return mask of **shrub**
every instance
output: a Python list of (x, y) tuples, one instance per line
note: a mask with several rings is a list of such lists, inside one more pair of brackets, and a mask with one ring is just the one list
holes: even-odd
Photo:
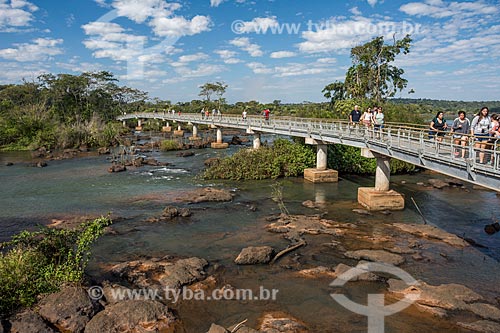
[(36, 300), (36, 295), (55, 291), (65, 282), (81, 282), (91, 253), (91, 244), (97, 240), (103, 233), (105, 227), (112, 222), (107, 218), (101, 218), (84, 223), (76, 230), (68, 230), (52, 229), (45, 227), (38, 231), (32, 232), (24, 231), (13, 237), (11, 241), (0, 244), (0, 248), (5, 250), (0, 256), (0, 308), (0, 316), (6, 316), (20, 306), (31, 306)]
[(182, 144), (175, 140), (163, 140), (160, 145), (160, 149), (163, 151), (169, 151), (178, 150), (182, 148)]
[(256, 150), (250, 149), (242, 149), (232, 156), (224, 158), (217, 164), (207, 169), (202, 176), (206, 179), (256, 180), (283, 177), (298, 176), (302, 174), (305, 168), (312, 167), (315, 162), (315, 155), (312, 150), (305, 146), (298, 143), (294, 143), (283, 139), (274, 140), (274, 145), (271, 147), (262, 147)]

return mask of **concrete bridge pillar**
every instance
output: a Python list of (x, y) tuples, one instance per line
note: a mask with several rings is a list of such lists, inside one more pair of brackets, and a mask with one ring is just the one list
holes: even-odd
[(138, 119), (137, 125), (135, 129), (137, 131), (142, 131), (142, 120), (140, 119)]
[(223, 149), (228, 148), (229, 144), (227, 143), (223, 143), (222, 131), (221, 128), (217, 128), (217, 137), (216, 142), (212, 142), (211, 144), (211, 148), (216, 149)]
[(162, 132), (170, 132), (172, 131), (172, 127), (170, 125), (168, 121), (167, 121), (165, 126), (162, 127)]
[(315, 139), (306, 138), (306, 144), (316, 145), (317, 151), (316, 168), (306, 169), (304, 171), (304, 178), (309, 181), (315, 183), (338, 182), (338, 172), (335, 170), (327, 169), (327, 144), (321, 141), (313, 140)]
[(390, 157), (378, 154), (366, 149), (362, 149), (362, 156), (368, 158), (376, 158), (377, 165), (375, 179), (375, 187), (362, 187), (358, 188), (358, 202), (369, 210), (375, 211), (386, 210), (400, 210), (404, 209), (404, 196), (394, 190), (390, 190)]
[(259, 149), (261, 146), (261, 134), (259, 133), (254, 133), (253, 138), (253, 148), (255, 149)]
[(174, 131), (174, 136), (178, 136), (180, 137), (184, 136), (184, 131), (182, 129), (180, 124), (178, 124), (178, 126), (177, 130)]
[(198, 137), (198, 129), (196, 125), (193, 125), (192, 130), (192, 137), (189, 138), (189, 140), (194, 141), (196, 140), (200, 140), (202, 138)]

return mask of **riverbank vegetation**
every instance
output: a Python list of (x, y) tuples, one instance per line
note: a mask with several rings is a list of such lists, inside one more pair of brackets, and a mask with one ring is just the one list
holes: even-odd
[(1, 244), (0, 245), (0, 273), (0, 317), (8, 315), (18, 308), (30, 306), (35, 303), (37, 295), (56, 291), (65, 283), (81, 283), (84, 277), (84, 272), (91, 254), (91, 246), (103, 233), (105, 227), (112, 222), (107, 218), (99, 218), (82, 224), (80, 228), (74, 230), (54, 229), (45, 227), (35, 232), (24, 231), (13, 237), (11, 241)]
[(302, 175), (305, 168), (314, 167), (316, 157), (312, 149), (301, 144), (282, 139), (278, 139), (274, 141), (272, 146), (263, 146), (259, 149), (242, 149), (233, 155), (219, 160), (206, 170), (202, 178), (209, 179), (248, 180), (275, 179), (279, 177), (290, 177)]

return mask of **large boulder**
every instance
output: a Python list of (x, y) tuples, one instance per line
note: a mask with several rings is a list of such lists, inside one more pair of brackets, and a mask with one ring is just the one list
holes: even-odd
[(235, 263), (239, 265), (265, 264), (269, 263), (272, 259), (274, 251), (273, 247), (267, 246), (263, 246), (261, 247), (249, 247), (242, 249), (242, 250), (235, 260)]
[[(56, 333), (53, 329), (49, 327), (39, 315), (32, 310), (29, 309), (21, 313), (15, 315), (10, 321), (11, 326), (10, 331), (12, 333), (25, 333), (29, 332), (44, 333)], [(0, 333), (3, 333), (3, 329), (0, 323)]]
[(87, 291), (80, 287), (74, 286), (64, 286), (59, 292), (48, 294), (39, 301), (38, 306), (38, 313), (45, 319), (61, 331), (66, 332), (83, 332), (86, 324), (92, 318), (96, 312), (96, 306), (89, 297)]
[(495, 322), (489, 321), (482, 320), (470, 323), (458, 322), (457, 325), (471, 331), (485, 333), (496, 333), (500, 332), (500, 324)]
[(166, 258), (154, 258), (146, 260), (140, 260), (128, 262), (116, 265), (111, 269), (112, 273), (127, 280), (127, 281), (140, 288), (159, 287), (179, 288), (197, 281), (203, 280), (206, 276), (204, 269), (209, 263), (204, 259), (193, 257), (193, 258), (174, 260)]
[(150, 300), (128, 300), (109, 306), (92, 318), (85, 328), (85, 333), (125, 333), (148, 332), (173, 332), (177, 323), (176, 319), (170, 311), (168, 307), (159, 302)]

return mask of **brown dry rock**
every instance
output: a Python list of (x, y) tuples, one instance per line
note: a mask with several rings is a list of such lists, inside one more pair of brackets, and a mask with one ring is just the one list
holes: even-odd
[(242, 249), (240, 253), (235, 260), (235, 263), (239, 265), (266, 264), (270, 262), (274, 253), (274, 249), (269, 246), (264, 246), (260, 247), (249, 247)]
[(228, 333), (229, 331), (223, 327), (212, 323), (207, 333)]
[[(361, 281), (379, 281), (381, 278), (375, 274), (374, 274), (370, 272), (366, 271), (366, 273), (362, 273), (355, 277), (349, 280), (350, 282)], [(335, 274), (337, 278), (344, 273), (354, 268), (354, 267), (340, 263), (335, 268)], [(362, 261), (361, 260), (356, 268), (365, 271), (362, 267), (358, 266), (364, 262)]]
[(474, 313), (484, 319), (486, 319), (500, 321), (500, 310), (494, 306), (489, 304), (483, 303), (475, 303), (471, 304), (467, 304), (468, 306), (468, 310)]
[[(47, 325), (39, 315), (29, 308), (21, 313), (15, 315), (10, 321), (11, 326), (10, 331), (12, 333), (25, 333), (29, 332), (46, 333), (55, 333), (55, 331)], [(3, 329), (0, 322), (0, 332), (3, 332)]]
[(467, 242), (455, 235), (433, 226), (429, 225), (406, 224), (400, 223), (394, 223), (393, 226), (403, 231), (419, 237), (422, 237), (432, 239), (436, 239), (444, 242), (450, 245), (460, 248), (466, 247), (468, 244)]
[(296, 273), (299, 275), (306, 278), (330, 277), (334, 278), (337, 276), (335, 271), (334, 271), (330, 268), (323, 266), (320, 266), (308, 269), (304, 269)]
[(112, 273), (125, 279), (129, 282), (140, 288), (147, 288), (153, 286), (176, 288), (204, 279), (206, 275), (204, 269), (209, 263), (204, 259), (193, 257), (194, 258), (182, 259), (175, 261), (163, 258), (157, 258), (127, 262), (116, 265), (111, 269)]
[(350, 251), (343, 253), (346, 257), (359, 260), (362, 259), (376, 262), (380, 262), (395, 265), (400, 265), (406, 261), (402, 256), (382, 250), (358, 250), (356, 251)]
[(125, 333), (148, 332), (155, 332), (155, 333), (175, 331), (176, 319), (170, 311), (168, 307), (156, 301), (148, 300), (128, 300), (106, 307), (106, 309), (98, 313), (87, 325), (85, 329), (85, 333)]
[(428, 181), (434, 188), (441, 189), (445, 187), (449, 186), (449, 183), (445, 181), (437, 179), (429, 179)]
[(305, 333), (309, 332), (305, 324), (297, 319), (287, 314), (280, 312), (272, 312), (264, 315), (260, 320), (261, 324), (260, 323), (259, 331), (263, 333), (279, 333), (283, 332), (292, 333)]
[(465, 286), (457, 284), (445, 284), (437, 286), (428, 285), (428, 284), (420, 280), (418, 285), (409, 286), (402, 280), (391, 279), (388, 280), (389, 288), (389, 292), (402, 297), (407, 295), (414, 296), (418, 295), (418, 297), (415, 301), (417, 305), (420, 304), (432, 307), (437, 307), (448, 310), (471, 310), (470, 304), (475, 302), (482, 301), (483, 297)]
[(37, 305), (39, 314), (46, 320), (51, 323), (61, 331), (66, 332), (83, 332), (86, 325), (96, 312), (96, 308), (90, 299), (86, 290), (80, 287), (74, 286), (65, 286), (58, 292), (49, 294), (42, 298)]
[(466, 329), (477, 332), (486, 333), (496, 333), (500, 332), (500, 324), (495, 322), (482, 320), (481, 321), (471, 322), (473, 323), (468, 323), (458, 322), (457, 325)]

